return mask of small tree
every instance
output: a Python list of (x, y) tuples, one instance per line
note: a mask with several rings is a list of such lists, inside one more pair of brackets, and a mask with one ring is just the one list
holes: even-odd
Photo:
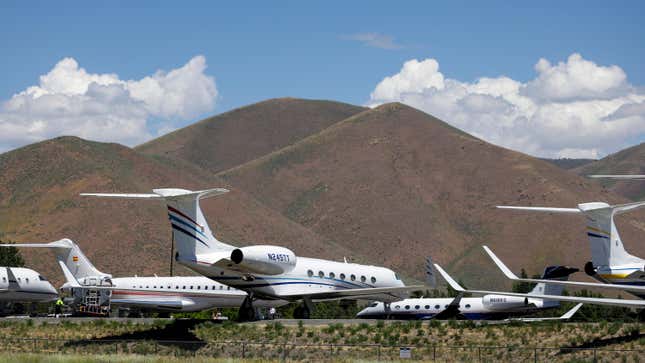
[[(0, 247), (0, 266), (5, 267), (24, 267), (25, 263), (23, 258), (19, 251), (16, 247)], [(14, 243), (12, 242), (4, 242), (0, 241), (2, 243)]]

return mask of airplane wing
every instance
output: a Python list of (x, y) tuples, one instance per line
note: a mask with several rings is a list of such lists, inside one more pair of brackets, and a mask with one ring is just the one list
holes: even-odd
[(8, 287), (7, 291), (15, 291), (20, 290), (20, 287), (18, 283), (17, 284), (17, 279), (10, 267), (7, 267), (7, 273)]
[(460, 302), (463, 296), (463, 293), (458, 293), (457, 297), (443, 310), (437, 314), (432, 317), (433, 320), (444, 320), (459, 317), (463, 318), (463, 317), (459, 308)]
[(645, 300), (634, 300), (624, 299), (602, 298), (578, 297), (572, 296), (550, 295), (542, 295), (527, 293), (520, 293), (504, 292), (480, 290), (469, 290), (465, 289), (461, 286), (436, 263), (435, 267), (453, 289), (460, 292), (471, 293), (480, 295), (493, 294), (509, 296), (523, 297), (559, 301), (567, 301), (571, 302), (591, 304), (613, 306), (618, 306), (634, 308), (645, 308)]
[(63, 272), (66, 281), (65, 286), (68, 287), (75, 288), (79, 288), (83, 287), (74, 276), (63, 261), (58, 261), (59, 265), (61, 268)]
[(583, 305), (583, 303), (578, 303), (578, 304), (561, 316), (559, 317), (553, 317), (531, 318), (517, 318), (505, 319), (508, 321), (532, 322), (546, 321), (561, 320), (567, 320), (571, 318)]
[[(599, 288), (627, 291), (645, 292), (645, 286), (644, 286), (604, 283), (599, 283), (575, 281), (568, 281), (545, 279), (541, 279), (521, 278), (514, 274), (487, 246), (483, 246), (484, 249), (497, 266), (504, 274), (509, 279), (515, 281), (535, 283), (546, 283), (554, 285), (559, 285), (576, 287)], [(640, 277), (641, 271), (636, 272)]]
[(398, 294), (403, 294), (415, 291), (423, 290), (424, 286), (419, 285), (417, 286), (389, 287), (379, 288), (366, 288), (350, 289), (331, 291), (302, 295), (298, 294), (283, 296), (285, 298), (309, 298), (314, 301), (341, 299), (363, 298), (365, 299), (377, 297), (380, 299), (387, 296), (393, 300), (390, 301), (397, 301), (403, 297)]

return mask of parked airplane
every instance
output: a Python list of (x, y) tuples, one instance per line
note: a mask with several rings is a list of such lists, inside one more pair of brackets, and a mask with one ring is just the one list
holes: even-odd
[[(497, 320), (532, 314), (542, 310), (559, 307), (560, 302), (536, 298), (512, 297), (494, 294), (488, 294), (481, 297), (462, 298), (462, 293), (454, 298), (427, 298), (407, 299), (389, 304), (381, 302), (374, 302), (357, 314), (357, 318), (384, 319), (439, 319), (462, 318), (473, 320)], [(567, 279), (570, 274), (579, 271), (577, 269), (560, 266), (549, 266), (544, 271), (543, 278), (550, 282), (554, 279)], [(530, 294), (537, 295), (560, 295), (563, 290), (563, 286), (541, 282), (536, 285)], [(580, 304), (561, 317), (547, 318), (532, 318), (531, 321), (560, 319), (565, 320), (574, 314), (582, 304)]]
[[(584, 214), (587, 220), (587, 233), (591, 248), (592, 260), (585, 264), (584, 269), (587, 274), (604, 283), (602, 284), (577, 282), (571, 281), (562, 284), (589, 287), (599, 287), (625, 290), (639, 297), (645, 297), (645, 260), (630, 254), (626, 251), (614, 222), (614, 216), (640, 208), (645, 207), (645, 201), (637, 202), (619, 205), (611, 205), (601, 202), (583, 203), (574, 208), (529, 207), (511, 206), (497, 206), (501, 209), (507, 209), (540, 212), (555, 213)], [(485, 248), (490, 255), (491, 251)]]
[(402, 294), (423, 288), (419, 286), (406, 287), (396, 274), (390, 269), (381, 267), (295, 256), (294, 252), (284, 247), (268, 245), (253, 245), (240, 248), (218, 241), (213, 235), (200, 207), (200, 199), (211, 197), (227, 193), (228, 189), (216, 189), (194, 191), (179, 189), (154, 189), (152, 194), (83, 193), (80, 195), (113, 198), (162, 199), (166, 202), (174, 239), (177, 247), (175, 260), (193, 270), (212, 279), (247, 292), (248, 296), (241, 305), (239, 315), (242, 320), (252, 320), (254, 316), (253, 302), (258, 298), (277, 299), (292, 301), (302, 301), (303, 305), (293, 313), (298, 318), (308, 318), (312, 310), (314, 301), (341, 299), (377, 299), (383, 301), (399, 300)]
[(0, 267), (0, 303), (38, 303), (54, 301), (58, 298), (58, 292), (44, 277), (37, 272), (31, 269), (18, 267)]
[[(183, 312), (192, 312), (216, 308), (237, 307), (243, 302), (247, 295), (244, 291), (232, 288), (202, 276), (142, 277), (125, 277), (115, 278), (98, 270), (83, 253), (78, 245), (69, 239), (63, 239), (48, 243), (12, 244), (8, 246), (32, 248), (47, 248), (53, 250), (67, 280), (62, 289), (104, 290), (110, 298), (110, 303), (119, 306), (139, 310), (143, 310)], [(267, 301), (262, 299), (256, 306), (260, 307), (279, 306), (288, 302), (277, 300)]]
[[(520, 293), (478, 290), (466, 289), (461, 286), (446, 272), (437, 264), (434, 264), (435, 267), (452, 288), (461, 293), (484, 294), (484, 295), (489, 294), (502, 295), (512, 297), (529, 298), (537, 298), (546, 300), (561, 301), (589, 304), (613, 306), (618, 306), (634, 308), (645, 308), (645, 300), (613, 299), (615, 298), (597, 298), (544, 294), (540, 295), (532, 293)], [(556, 281), (548, 280), (549, 284)]]

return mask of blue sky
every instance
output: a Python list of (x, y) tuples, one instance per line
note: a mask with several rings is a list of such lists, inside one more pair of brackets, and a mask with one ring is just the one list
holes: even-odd
[[(357, 104), (369, 104), (371, 93), (383, 78), (398, 73), (405, 62), (414, 59), (436, 59), (445, 78), (474, 83), (478, 78), (506, 76), (519, 82), (528, 82), (536, 77), (535, 65), (541, 57), (557, 64), (575, 53), (600, 66), (618, 65), (626, 75), (628, 84), (638, 87), (645, 85), (645, 2), (613, 2), (571, 1), (512, 6), (507, 2), (399, 2), (255, 2), (105, 2), (99, 5), (83, 2), (4, 2), (0, 3), (0, 67), (3, 81), (0, 85), (0, 100), (6, 101), (15, 94), (37, 84), (40, 76), (46, 74), (63, 58), (70, 57), (91, 74), (116, 73), (121, 80), (138, 80), (160, 69), (168, 71), (180, 67), (196, 55), (203, 55), (208, 66), (204, 73), (215, 78), (217, 93), (214, 109), (199, 113), (173, 126), (181, 126), (201, 117), (269, 98), (285, 96), (331, 99)], [(393, 39), (392, 50), (366, 44), (359, 35), (373, 34)], [(152, 122), (161, 117), (152, 115)]]

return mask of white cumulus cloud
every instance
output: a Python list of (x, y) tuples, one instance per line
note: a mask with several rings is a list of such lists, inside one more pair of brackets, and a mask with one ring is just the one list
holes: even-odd
[(205, 74), (207, 60), (202, 56), (196, 56), (180, 67), (167, 72), (160, 71), (139, 80), (123, 80), (113, 73), (93, 74), (80, 67), (74, 58), (63, 58), (46, 74), (40, 76), (38, 85), (34, 85), (14, 95), (0, 106), (0, 152), (30, 143), (61, 135), (74, 135), (93, 140), (118, 142), (133, 146), (159, 134), (150, 120), (154, 118), (166, 129), (174, 129), (174, 123), (194, 117), (214, 109), (218, 94), (214, 78)]
[(398, 73), (384, 78), (372, 91), (368, 105), (373, 106), (388, 102), (399, 101), (428, 112), (457, 127), (492, 143), (538, 156), (549, 157), (578, 157), (597, 158), (631, 145), (645, 138), (645, 90), (630, 85), (624, 71), (618, 66), (601, 66), (574, 53), (564, 62), (552, 64), (547, 59), (540, 59), (535, 66), (537, 77), (524, 83), (502, 76), (494, 78), (483, 77), (471, 82), (463, 82), (446, 77), (439, 71), (439, 63), (434, 59), (406, 61)]

